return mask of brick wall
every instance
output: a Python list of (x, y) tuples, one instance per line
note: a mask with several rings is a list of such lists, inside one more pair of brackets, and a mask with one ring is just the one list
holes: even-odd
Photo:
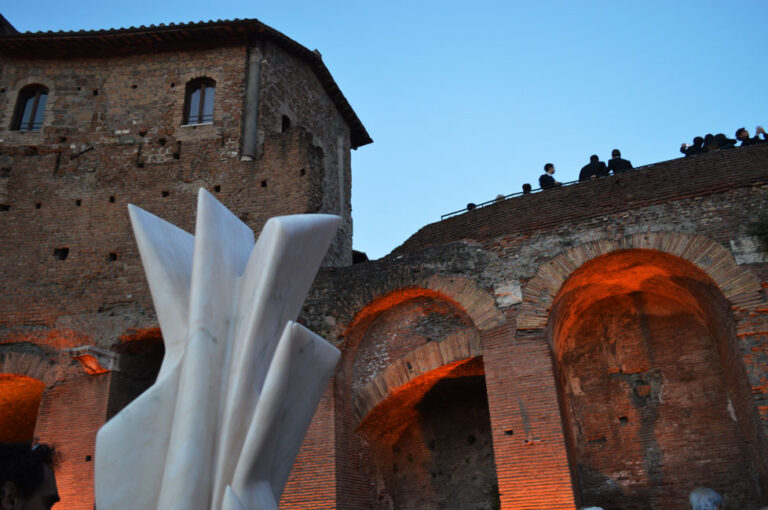
[[(452, 303), (470, 316), (480, 297), (464, 298), (460, 286), (435, 286), (433, 281), (463, 281), (475, 286), (474, 296), (489, 295), (494, 305), (506, 313), (506, 322), (485, 325), (481, 332), (495, 466), (502, 508), (574, 508), (579, 504), (595, 504), (597, 482), (615, 486), (620, 502), (600, 501), (628, 508), (635, 504), (665, 508), (679, 508), (696, 479), (719, 488), (733, 504), (746, 508), (768, 504), (765, 467), (767, 427), (766, 384), (765, 361), (767, 261), (749, 234), (749, 224), (768, 210), (768, 147), (760, 146), (661, 163), (627, 175), (514, 198), (425, 227), (388, 257), (347, 268), (321, 271), (306, 304), (302, 320), (338, 343), (353, 358), (362, 338), (376, 331), (377, 320), (398, 307), (394, 295), (426, 295)], [(569, 411), (578, 401), (561, 377), (568, 365), (559, 360), (556, 345), (574, 345), (563, 339), (552, 307), (564, 284), (590, 259), (597, 268), (593, 288), (617, 299), (629, 292), (617, 278), (633, 280), (628, 274), (599, 271), (601, 255), (623, 251), (637, 258), (633, 267), (655, 267), (661, 278), (645, 290), (683, 303), (694, 317), (678, 314), (651, 328), (653, 341), (663, 343), (647, 370), (665, 379), (671, 399), (652, 427), (657, 445), (646, 444), (650, 434), (640, 431), (644, 418), (629, 413), (611, 385), (615, 376), (604, 371), (604, 359), (595, 353), (592, 368), (577, 366), (572, 371), (592, 373), (597, 377), (581, 414)], [(380, 485), (374, 471), (360, 476), (361, 465), (390, 461), (393, 453), (357, 445), (354, 436), (366, 431), (349, 429), (347, 421), (360, 418), (341, 412), (337, 421), (337, 462), (352, 471), (336, 477), (340, 487), (348, 487), (349, 508), (364, 507), (366, 499), (352, 488)], [(381, 335), (367, 347), (373, 381), (383, 381), (411, 354), (389, 355), (395, 337), (403, 346), (431, 333), (427, 330), (400, 335)], [(669, 356), (681, 351), (675, 346), (693, 330), (702, 333), (686, 341), (704, 342), (684, 351), (696, 362), (690, 370), (670, 370)], [(635, 487), (610, 466), (624, 461), (650, 475), (637, 475)], [(654, 467), (653, 462), (697, 466), (689, 471)], [(351, 376), (341, 369), (336, 378), (337, 387), (348, 388)], [(675, 271), (655, 260), (663, 255), (686, 270)], [(585, 422), (607, 433), (584, 436)], [(570, 315), (578, 325), (586, 308), (572, 308)], [(626, 319), (617, 331), (638, 332)], [(649, 460), (632, 452), (646, 451), (661, 455)], [(687, 297), (672, 297), (670, 289), (684, 289)], [(621, 308), (617, 301), (604, 306), (618, 313)], [(686, 411), (697, 419), (675, 421)], [(723, 440), (708, 435), (708, 422)], [(378, 504), (373, 491), (367, 504)], [(673, 304), (660, 304), (662, 309), (674, 310)], [(609, 316), (602, 317), (601, 336)], [(385, 387), (390, 396), (399, 388)], [(393, 502), (398, 495), (384, 491)], [(375, 408), (362, 423), (379, 412)], [(584, 338), (596, 338), (594, 329)]]
[(111, 375), (107, 373), (95, 376), (86, 375), (69, 380), (44, 392), (41, 402), (35, 430), (36, 441), (52, 444), (61, 453), (61, 462), (56, 472), (57, 482), (61, 499), (60, 506), (69, 510), (92, 510), (94, 505), (93, 480), (93, 471), (96, 433), (105, 421)]

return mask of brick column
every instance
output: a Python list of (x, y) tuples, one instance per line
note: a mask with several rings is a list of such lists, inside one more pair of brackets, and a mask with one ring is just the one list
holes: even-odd
[(61, 455), (61, 463), (56, 472), (57, 483), (61, 500), (56, 506), (70, 510), (92, 510), (94, 506), (94, 491), (93, 487), (95, 443), (97, 430), (105, 423), (110, 384), (111, 372), (98, 375), (83, 375), (66, 381), (43, 392), (35, 432), (36, 441), (54, 445)]
[(303, 510), (307, 509), (326, 510), (334, 510), (336, 506), (335, 459), (333, 382), (330, 382), (314, 415), (297, 457), (282, 495), (279, 506), (280, 510)]
[(566, 449), (566, 445), (549, 348), (542, 334), (535, 338), (514, 338), (514, 320), (506, 324), (483, 332), (483, 355), (495, 460), (502, 509), (572, 510), (576, 508)]

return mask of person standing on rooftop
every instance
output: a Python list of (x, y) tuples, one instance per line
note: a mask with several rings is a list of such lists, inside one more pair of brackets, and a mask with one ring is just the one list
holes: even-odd
[(547, 163), (544, 167), (545, 173), (539, 177), (539, 182), (541, 189), (547, 189), (562, 185), (562, 183), (554, 179), (553, 175), (555, 172), (555, 166), (551, 163)]
[(631, 162), (621, 157), (621, 152), (617, 149), (612, 150), (612, 158), (608, 162), (608, 170), (613, 172), (614, 175), (628, 171), (633, 169)]

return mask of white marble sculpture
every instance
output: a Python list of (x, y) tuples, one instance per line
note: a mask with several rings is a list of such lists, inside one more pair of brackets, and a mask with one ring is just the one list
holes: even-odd
[(339, 351), (314, 333), (294, 322), (340, 220), (330, 215), (302, 215), (273, 218), (267, 222), (255, 244), (253, 232), (207, 192), (200, 189), (195, 237), (139, 208), (129, 205), (130, 215), (166, 347), (165, 356), (155, 384), (100, 429), (97, 438), (95, 461), (96, 506), (100, 510), (209, 510), (275, 510), (307, 428), (338, 359)]

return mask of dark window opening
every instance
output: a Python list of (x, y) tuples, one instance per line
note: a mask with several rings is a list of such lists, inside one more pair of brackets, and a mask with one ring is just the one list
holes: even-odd
[(82, 202), (82, 200), (80, 199), (76, 199), (76, 203), (75, 201), (76, 206), (81, 206)]
[(267, 186), (267, 182), (268, 181), (264, 180), (262, 181), (261, 182), (261, 187), (266, 188)]
[(135, 89), (138, 87), (136, 86), (138, 85), (134, 84), (132, 86), (131, 84), (131, 89)]
[(112, 262), (117, 260), (117, 254), (113, 252), (108, 254), (108, 261)]
[(98, 96), (98, 89), (93, 89), (92, 93), (94, 97), (95, 96)]
[(306, 170), (307, 169), (303, 168), (301, 169), (300, 170), (300, 176), (305, 176), (306, 172)]
[(10, 210), (10, 205), (6, 204), (0, 204), (0, 211), (6, 211)]
[(215, 92), (215, 82), (208, 78), (201, 78), (189, 82), (186, 90), (184, 112), (184, 125), (191, 125), (213, 122), (213, 115)]
[(168, 197), (169, 195), (169, 191), (165, 190), (163, 192), (162, 190), (162, 194), (161, 192), (163, 198)]
[(90, 455), (86, 455), (85, 457), (85, 461), (88, 462), (90, 462), (92, 460), (92, 456)]
[(38, 202), (38, 203), (35, 204), (35, 207), (36, 209), (40, 209), (42, 204)]
[(31, 85), (24, 88), (20, 91), (12, 124), (10, 129), (21, 131), (38, 131), (41, 127), (48, 94), (48, 89), (41, 85)]
[(64, 261), (68, 257), (69, 249), (70, 248), (56, 248), (54, 251), (53, 255), (56, 259)]
[(109, 202), (112, 203), (116, 202), (115, 201), (115, 197), (114, 196), (110, 196), (109, 198)]
[(219, 192), (221, 191), (221, 186), (219, 185), (215, 185), (214, 188), (214, 192), (218, 193)]
[(289, 117), (283, 114), (282, 119), (282, 128), (281, 128), (283, 133), (290, 129), (291, 127), (291, 122)]

